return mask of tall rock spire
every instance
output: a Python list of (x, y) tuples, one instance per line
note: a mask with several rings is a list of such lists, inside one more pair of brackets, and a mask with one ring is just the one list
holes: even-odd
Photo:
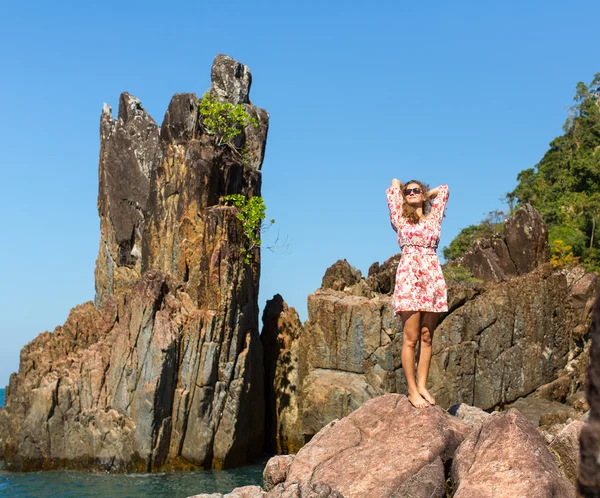
[(102, 111), (98, 206), (101, 222), (101, 242), (96, 268), (96, 303), (75, 307), (64, 326), (43, 334), (23, 349), (19, 373), (11, 377), (4, 410), (0, 410), (0, 452), (11, 469), (59, 468), (63, 467), (145, 471), (180, 468), (220, 468), (243, 464), (262, 453), (264, 438), (264, 411), (262, 347), (258, 334), (258, 291), (261, 252), (255, 248), (248, 265), (242, 252), (245, 237), (235, 208), (223, 204), (222, 197), (228, 194), (260, 195), (262, 163), (268, 127), (268, 113), (252, 105), (249, 100), (250, 74), (248, 68), (228, 57), (219, 55), (213, 65), (211, 94), (219, 100), (240, 103), (258, 124), (245, 126), (235, 145), (246, 152), (218, 145), (202, 124), (198, 97), (193, 94), (175, 94), (160, 129), (136, 98), (126, 93), (121, 95), (118, 120), (113, 120), (109, 106)]

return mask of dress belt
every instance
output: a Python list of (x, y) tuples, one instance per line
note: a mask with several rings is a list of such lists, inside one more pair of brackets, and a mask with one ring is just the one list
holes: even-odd
[(421, 246), (409, 244), (401, 246), (402, 254), (431, 254), (436, 255), (436, 247), (432, 246)]

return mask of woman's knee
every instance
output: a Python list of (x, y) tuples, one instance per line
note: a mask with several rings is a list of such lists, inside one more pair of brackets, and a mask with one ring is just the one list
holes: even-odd
[(427, 327), (422, 327), (421, 329), (420, 338), (420, 342), (426, 346), (431, 346), (432, 342), (432, 335), (430, 329)]
[(419, 337), (418, 330), (416, 331), (409, 331), (405, 329), (404, 331), (403, 338), (403, 346), (409, 347), (414, 349), (419, 341)]

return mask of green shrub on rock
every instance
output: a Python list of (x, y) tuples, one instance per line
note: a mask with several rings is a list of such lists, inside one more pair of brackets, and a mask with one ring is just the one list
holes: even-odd
[(482, 284), (483, 280), (478, 279), (471, 273), (469, 269), (459, 265), (450, 265), (446, 264), (442, 266), (444, 278), (448, 287), (459, 285), (470, 288), (475, 288)]
[[(264, 200), (261, 196), (255, 196), (248, 198), (241, 194), (233, 194), (223, 197), (223, 200), (233, 202), (231, 203), (240, 210), (236, 216), (242, 223), (244, 233), (246, 237), (246, 242), (241, 251), (244, 256), (245, 263), (248, 264), (252, 261), (252, 250), (261, 245), (260, 232), (261, 234), (261, 224), (266, 218), (266, 208)], [(270, 224), (276, 223), (274, 219), (271, 219)]]
[(233, 141), (242, 131), (244, 127), (250, 124), (258, 128), (258, 121), (247, 112), (242, 104), (234, 105), (233, 104), (219, 101), (207, 91), (199, 102), (199, 111), (202, 118), (202, 125), (206, 133), (215, 137), (215, 144), (218, 146), (227, 145), (237, 150)]

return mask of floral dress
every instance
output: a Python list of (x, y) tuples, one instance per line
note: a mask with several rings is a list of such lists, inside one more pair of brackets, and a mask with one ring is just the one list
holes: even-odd
[(438, 189), (438, 194), (433, 200), (430, 211), (426, 218), (415, 224), (402, 216), (403, 196), (399, 189), (395, 187), (389, 187), (386, 191), (391, 223), (398, 236), (398, 243), (403, 252), (397, 269), (393, 300), (393, 308), (396, 316), (402, 311), (414, 311), (443, 312), (448, 310), (446, 285), (436, 251), (439, 241), (442, 220), (449, 194), (448, 185), (441, 185)]

